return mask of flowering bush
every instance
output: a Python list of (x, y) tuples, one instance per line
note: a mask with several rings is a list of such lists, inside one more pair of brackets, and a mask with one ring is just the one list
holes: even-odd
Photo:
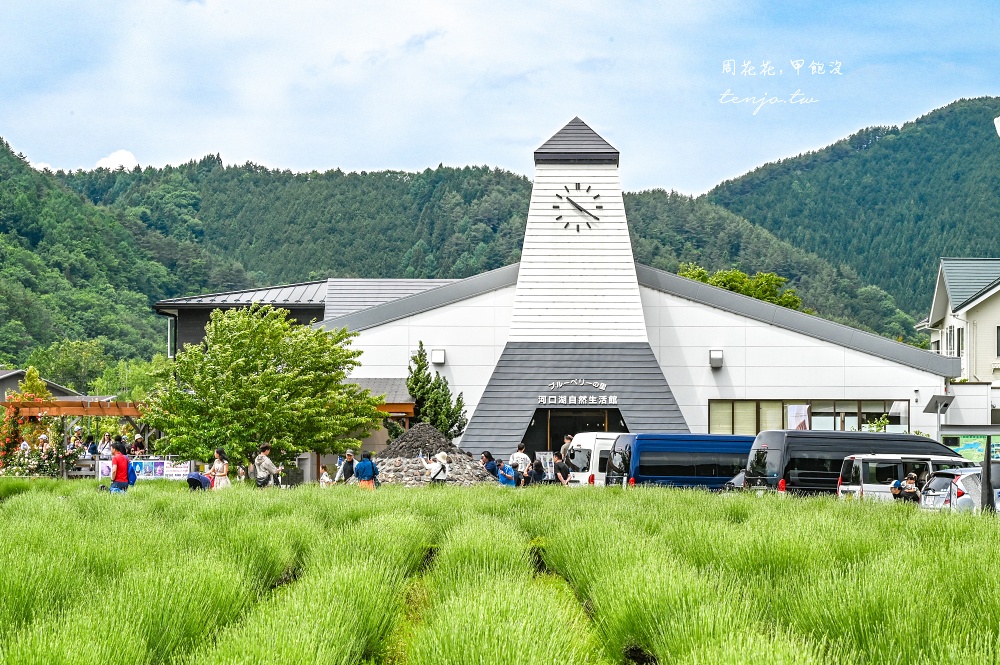
[[(62, 442), (49, 436), (53, 428), (55, 419), (43, 415), (26, 417), (22, 415), (17, 403), (32, 402), (45, 402), (50, 396), (24, 391), (20, 393), (9, 393), (6, 398), (8, 405), (5, 410), (3, 421), (0, 425), (0, 475), (15, 476), (58, 476), (60, 472), (60, 463), (72, 464), (85, 451), (79, 450), (67, 451)], [(23, 452), (20, 448), (22, 440), (29, 444), (29, 450)], [(44, 433), (50, 442), (44, 445), (40, 438)]]

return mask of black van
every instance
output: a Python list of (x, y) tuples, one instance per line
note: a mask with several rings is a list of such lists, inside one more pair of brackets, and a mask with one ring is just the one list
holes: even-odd
[(917, 435), (862, 432), (791, 430), (776, 430), (760, 432), (752, 444), (745, 474), (745, 488), (757, 487), (805, 493), (836, 493), (837, 485), (844, 459), (849, 455), (890, 453), (895, 454), (955, 455), (954, 451), (941, 443)]

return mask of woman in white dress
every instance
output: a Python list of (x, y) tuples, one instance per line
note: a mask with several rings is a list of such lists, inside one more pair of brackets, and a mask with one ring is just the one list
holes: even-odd
[(221, 490), (231, 486), (228, 476), (229, 468), (229, 461), (222, 447), (215, 450), (215, 459), (211, 468), (206, 475), (211, 475), (214, 479), (213, 490)]

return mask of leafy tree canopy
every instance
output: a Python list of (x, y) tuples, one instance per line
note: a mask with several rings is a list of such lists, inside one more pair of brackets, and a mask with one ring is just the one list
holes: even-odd
[(222, 446), (233, 459), (250, 460), (262, 443), (271, 443), (279, 460), (304, 451), (330, 452), (354, 445), (383, 420), (377, 407), (381, 399), (346, 381), (348, 374), (359, 365), (360, 351), (349, 348), (352, 335), (346, 329), (330, 332), (289, 322), (286, 311), (265, 306), (213, 312), (202, 344), (186, 346), (171, 364), (157, 373), (160, 381), (149, 401), (144, 420), (167, 435), (166, 442), (158, 445), (158, 451), (193, 459), (210, 459), (213, 449)]
[[(1000, 235), (995, 232), (1000, 213), (1000, 142), (992, 119), (1000, 115), (1000, 96), (960, 100), (899, 127), (870, 127), (823, 149), (760, 167), (745, 175), (721, 184), (706, 195), (707, 200), (720, 205), (803, 250), (814, 253), (835, 264), (846, 264), (866, 281), (889, 293), (907, 314), (924, 317), (929, 309), (941, 256), (975, 257), (1000, 256)], [(898, 322), (891, 316), (878, 318), (888, 326), (878, 331), (890, 336), (899, 336)]]
[(763, 273), (759, 272), (752, 276), (738, 269), (720, 270), (711, 275), (701, 266), (689, 264), (682, 264), (678, 272), (680, 276), (695, 280), (761, 300), (796, 310), (802, 309), (802, 300), (792, 288), (786, 288), (787, 279), (773, 273)]

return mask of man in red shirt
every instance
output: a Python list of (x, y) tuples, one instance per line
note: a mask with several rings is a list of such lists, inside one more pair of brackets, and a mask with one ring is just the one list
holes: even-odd
[(123, 443), (119, 442), (115, 442), (112, 446), (113, 452), (111, 463), (111, 489), (124, 492), (128, 489), (128, 467), (129, 461), (125, 453), (125, 447)]

